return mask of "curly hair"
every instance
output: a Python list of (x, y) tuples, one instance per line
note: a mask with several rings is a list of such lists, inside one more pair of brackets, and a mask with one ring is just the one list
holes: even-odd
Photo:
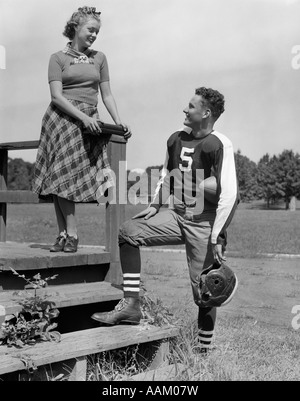
[(225, 110), (224, 106), (225, 104), (224, 96), (216, 90), (214, 90), (210, 88), (200, 87), (195, 90), (195, 94), (201, 96), (206, 102), (207, 106), (211, 109), (212, 115), (216, 121), (219, 117)]
[(68, 22), (67, 22), (63, 32), (63, 35), (67, 37), (68, 39), (73, 40), (75, 35), (75, 27), (81, 24), (83, 19), (94, 18), (98, 21), (101, 22), (100, 20), (100, 16), (101, 12), (96, 12), (96, 8), (92, 7), (84, 6), (85, 7), (81, 7), (75, 12), (74, 12)]

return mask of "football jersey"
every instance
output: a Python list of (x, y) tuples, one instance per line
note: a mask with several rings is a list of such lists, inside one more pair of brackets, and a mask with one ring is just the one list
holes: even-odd
[(238, 201), (238, 190), (233, 147), (231, 141), (224, 135), (214, 130), (209, 134), (201, 138), (195, 138), (190, 131), (190, 129), (185, 128), (172, 134), (167, 141), (167, 149), (166, 158), (156, 190), (152, 201), (150, 205), (159, 208), (168, 201), (171, 194), (175, 200), (175, 203), (181, 203), (187, 206), (194, 206), (199, 194), (198, 188), (201, 181), (213, 175), (216, 177), (217, 187), (218, 203), (214, 204), (205, 199), (202, 199), (203, 205), (202, 212), (215, 212), (216, 216), (212, 232), (212, 243), (223, 243), (226, 228), (230, 222)]

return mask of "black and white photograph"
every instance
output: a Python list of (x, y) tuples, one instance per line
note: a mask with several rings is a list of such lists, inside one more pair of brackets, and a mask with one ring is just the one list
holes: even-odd
[(300, 85), (300, 0), (37, 0), (0, 0), (0, 382), (23, 381), (98, 381), (97, 395), (130, 397), (161, 395), (200, 396), (202, 381), (290, 382), (300, 380)]

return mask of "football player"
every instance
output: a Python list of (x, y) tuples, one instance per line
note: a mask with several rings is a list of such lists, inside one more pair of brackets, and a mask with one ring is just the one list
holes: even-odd
[[(226, 230), (236, 209), (238, 201), (238, 189), (233, 146), (228, 137), (214, 129), (215, 123), (224, 111), (224, 96), (217, 91), (210, 88), (201, 87), (196, 90), (188, 105), (183, 111), (185, 115), (184, 128), (177, 131), (170, 136), (167, 142), (166, 158), (158, 185), (152, 201), (146, 209), (124, 223), (119, 229), (119, 239), (120, 259), (123, 275), (123, 287), (124, 297), (112, 311), (93, 314), (92, 319), (104, 324), (111, 325), (122, 323), (138, 324), (142, 316), (140, 304), (140, 281), (141, 271), (140, 246), (149, 246), (185, 244), (187, 260), (192, 288), (193, 298), (198, 307), (199, 349), (204, 353), (210, 348), (216, 320), (216, 309), (222, 303), (204, 301), (200, 290), (201, 272), (214, 269), (210, 276), (214, 281), (212, 288), (216, 289), (218, 295), (222, 294), (222, 302), (231, 296), (237, 284), (235, 277), (226, 265), (222, 289), (218, 288), (219, 278), (214, 272), (225, 262), (224, 252), (227, 243)], [(200, 196), (199, 183), (213, 174), (216, 178), (217, 201), (213, 202)], [(160, 209), (171, 196), (173, 200), (171, 208)], [(229, 280), (230, 285), (225, 283)]]

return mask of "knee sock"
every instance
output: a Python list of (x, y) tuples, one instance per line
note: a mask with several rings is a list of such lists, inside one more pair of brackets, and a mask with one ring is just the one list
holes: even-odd
[(123, 286), (124, 298), (131, 297), (135, 298), (139, 298), (140, 282), (141, 263), (140, 252), (139, 248), (131, 245), (127, 243), (121, 243), (120, 246), (120, 258), (123, 275)]
[(206, 350), (210, 348), (213, 335), (216, 318), (216, 308), (199, 308), (198, 317), (198, 338), (200, 346), (203, 350)]

